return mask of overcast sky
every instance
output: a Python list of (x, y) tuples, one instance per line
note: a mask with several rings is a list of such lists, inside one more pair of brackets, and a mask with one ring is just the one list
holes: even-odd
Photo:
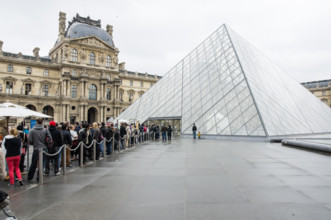
[(34, 47), (40, 47), (40, 55), (45, 57), (54, 45), (58, 35), (58, 17), (59, 11), (65, 12), (67, 16), (67, 23), (78, 13), (82, 16), (88, 16), (96, 20), (101, 19), (102, 29), (108, 24), (114, 25), (113, 39), (116, 47), (120, 50), (119, 62), (126, 62), (126, 69), (145, 73), (163, 75), (220, 26), (225, 23), (279, 65), (298, 82), (331, 79), (331, 0), (325, 0), (190, 0), (96, 0), (92, 1), (78, 0), (38, 1), (34, 0), (24, 1), (2, 1), (0, 9), (0, 40), (4, 41), (3, 50), (9, 52), (31, 55)]

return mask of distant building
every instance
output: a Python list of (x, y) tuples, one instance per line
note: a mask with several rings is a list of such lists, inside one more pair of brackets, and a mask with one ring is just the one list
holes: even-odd
[(331, 79), (327, 79), (329, 80), (314, 81), (308, 82), (306, 82), (300, 83), (305, 87), (323, 102), (327, 104), (330, 108), (331, 106)]
[(66, 13), (59, 12), (59, 30), (58, 37), (54, 46), (49, 52), (49, 56), (43, 57), (39, 56), (39, 48), (33, 49), (33, 56), (28, 56), (21, 53), (16, 54), (3, 51), (3, 42), (0, 40), (0, 102), (9, 101), (52, 116), (54, 121), (68, 121), (72, 123), (76, 121), (85, 121), (89, 122), (104, 121), (111, 117), (115, 118), (135, 100), (161, 78), (160, 76), (127, 71), (124, 63), (117, 64), (119, 51), (115, 46), (113, 39), (113, 29), (112, 25), (107, 25), (105, 31), (101, 27), (101, 21), (83, 17), (77, 15), (68, 24), (66, 29)]

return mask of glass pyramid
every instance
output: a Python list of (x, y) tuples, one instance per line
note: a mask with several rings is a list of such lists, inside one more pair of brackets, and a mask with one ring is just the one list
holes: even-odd
[(129, 120), (135, 119), (143, 122), (151, 118), (181, 118), (181, 134), (191, 134), (192, 123), (196, 124), (200, 132), (205, 135), (236, 136), (275, 136), (301, 134), (324, 133), (331, 132), (331, 109), (312, 94), (308, 90), (292, 79), (276, 65), (232, 30), (223, 25), (213, 33), (174, 67), (158, 82), (120, 115), (117, 118)]

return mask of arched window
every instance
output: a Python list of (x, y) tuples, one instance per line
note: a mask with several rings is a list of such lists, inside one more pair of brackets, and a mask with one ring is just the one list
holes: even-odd
[(111, 58), (108, 54), (106, 57), (106, 67), (111, 67)]
[(78, 62), (78, 51), (76, 49), (72, 49), (71, 52), (71, 61), (76, 62)]
[(90, 64), (95, 65), (95, 59), (96, 57), (94, 53), (92, 51), (90, 54)]
[(97, 86), (93, 84), (92, 83), (89, 87), (89, 100), (97, 100)]

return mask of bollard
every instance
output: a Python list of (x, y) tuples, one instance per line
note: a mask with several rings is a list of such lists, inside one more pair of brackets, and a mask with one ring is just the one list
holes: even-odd
[(115, 134), (113, 134), (112, 141), (112, 152), (111, 152), (113, 159), (114, 157), (114, 151), (115, 139), (114, 138)]
[(95, 164), (96, 160), (96, 142), (94, 139), (93, 148), (93, 161)]
[(83, 159), (84, 155), (83, 157), (84, 150), (84, 146), (83, 142), (81, 142), (80, 151), (80, 159), (79, 157), (80, 161), (80, 167), (83, 168)]
[(103, 154), (104, 158), (106, 155), (107, 141), (105, 137), (104, 136), (103, 142), (104, 143), (102, 143), (104, 147), (103, 148)]
[(30, 145), (28, 145), (26, 154), (27, 160), (26, 159), (27, 162), (26, 167), (28, 171), (30, 167), (30, 162), (29, 164), (30, 158), (29, 160), (30, 156), (30, 153), (29, 155), (30, 150), (28, 149), (30, 149)]
[(63, 175), (67, 174), (66, 173), (66, 166), (67, 168), (66, 163), (67, 163), (66, 158), (66, 152), (67, 154), (66, 149), (67, 151), (66, 147), (68, 146), (64, 145), (63, 150)]
[(38, 170), (39, 174), (39, 184), (43, 184), (43, 149), (39, 149), (39, 166)]

